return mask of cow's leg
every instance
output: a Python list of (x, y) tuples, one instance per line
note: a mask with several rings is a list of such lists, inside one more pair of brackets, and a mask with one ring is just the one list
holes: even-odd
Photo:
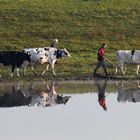
[(27, 66), (23, 65), (23, 71), (24, 77), (26, 74), (26, 67)]
[(124, 62), (119, 61), (118, 64), (119, 68), (120, 66), (121, 71), (123, 74), (124, 75), (125, 75), (124, 68)]
[(22, 65), (23, 67), (23, 74), (26, 75), (26, 69), (29, 63), (30, 62), (24, 61)]
[(26, 74), (26, 67), (23, 67), (23, 70), (25, 76)]
[(17, 76), (20, 77), (19, 70), (19, 68), (17, 68)]
[(122, 66), (120, 67), (123, 74), (124, 75), (125, 75), (124, 68), (124, 66)]
[(116, 66), (114, 75), (116, 75), (116, 74), (118, 70), (118, 66), (117, 68)]
[(42, 73), (42, 75), (44, 75), (48, 69), (49, 68), (49, 64), (47, 64), (46, 68)]
[(53, 61), (51, 65), (52, 71), (54, 76), (56, 76), (56, 74), (54, 70), (54, 66), (55, 62)]
[(118, 69), (120, 66), (121, 65), (119, 61), (117, 61), (117, 66), (116, 66), (114, 75), (116, 75), (118, 71)]
[(35, 70), (33, 66), (31, 66), (31, 70), (32, 70), (35, 76), (37, 75)]
[(55, 90), (55, 82), (53, 82), (52, 85), (51, 90), (53, 94), (53, 95), (57, 95), (57, 92)]
[(118, 66), (119, 62), (117, 60), (117, 65), (115, 69), (114, 75), (116, 75), (118, 71)]
[(12, 71), (10, 75), (11, 75), (11, 79), (13, 77), (13, 73), (15, 68), (15, 65), (12, 65)]
[(137, 74), (138, 76), (139, 70), (140, 65), (137, 66), (136, 74)]

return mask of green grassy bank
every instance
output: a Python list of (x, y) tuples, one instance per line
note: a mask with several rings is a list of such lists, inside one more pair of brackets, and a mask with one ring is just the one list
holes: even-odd
[[(21, 50), (27, 47), (38, 47), (49, 46), (52, 39), (57, 37), (59, 41), (58, 48), (66, 48), (72, 54), (72, 58), (68, 59), (64, 59), (60, 60), (56, 66), (56, 72), (60, 77), (69, 76), (69, 77), (76, 76), (82, 76), (89, 75), (92, 73), (97, 61), (96, 58), (96, 53), (99, 46), (104, 42), (108, 44), (108, 47), (106, 51), (106, 56), (115, 63), (116, 59), (116, 51), (120, 49), (139, 49), (140, 39), (140, 0), (74, 0), (0, 0), (0, 50)], [(131, 70), (127, 71), (126, 75), (131, 75), (135, 74), (135, 71), (131, 65), (130, 67)], [(114, 68), (111, 64), (108, 63), (108, 68), (111, 73), (113, 72)], [(38, 71), (42, 71), (42, 67), (37, 67)], [(1, 71), (3, 74), (3, 67)], [(102, 70), (99, 71), (102, 73)]]

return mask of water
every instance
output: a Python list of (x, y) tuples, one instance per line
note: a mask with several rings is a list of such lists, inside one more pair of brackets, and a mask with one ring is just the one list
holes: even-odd
[[(103, 81), (92, 81), (70, 82), (57, 82), (37, 81), (33, 82), (21, 81), (8, 83), (1, 82), (0, 91), (0, 112), (1, 116), (0, 123), (0, 134), (2, 140), (10, 140), (8, 139), (17, 140), (47, 140), (45, 139), (54, 140), (94, 140), (92, 139), (100, 140), (104, 139), (105, 140), (133, 140), (131, 139), (139, 140), (140, 136), (139, 132), (140, 128), (139, 121), (140, 113), (139, 109), (140, 105), (139, 101), (140, 91), (137, 81), (123, 81), (125, 82), (117, 81)], [(99, 103), (99, 97), (104, 97), (106, 105), (106, 111)], [(106, 95), (99, 95), (99, 86), (103, 87), (101, 86), (105, 85), (105, 89), (100, 89), (100, 92), (104, 92)]]

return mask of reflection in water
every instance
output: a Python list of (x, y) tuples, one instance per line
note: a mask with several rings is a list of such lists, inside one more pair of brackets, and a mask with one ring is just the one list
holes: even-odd
[(119, 83), (117, 81), (116, 84), (118, 90), (117, 101), (120, 102), (128, 102), (126, 101), (136, 103), (136, 102), (140, 102), (140, 87), (138, 83), (136, 88), (132, 87), (128, 88), (129, 87), (124, 87), (124, 85), (122, 81), (121, 84), (117, 84)]
[[(40, 108), (34, 107), (25, 107), (17, 108), (19, 107), (9, 108), (0, 108), (1, 119), (0, 120), (1, 128), (0, 126), (1, 138), (3, 140), (10, 140), (8, 139), (17, 140), (47, 140), (45, 139), (54, 140), (91, 140), (95, 139), (100, 140), (111, 140), (115, 137), (115, 140), (139, 140), (139, 129), (140, 131), (139, 118), (140, 114), (139, 109), (139, 103), (132, 104), (122, 104), (117, 101), (117, 96), (119, 96), (119, 90), (116, 86), (116, 81), (97, 80), (95, 81), (82, 82), (66, 83), (65, 81), (54, 83), (46, 82), (48, 83), (43, 83), (40, 81), (30, 81), (32, 82), (23, 81), (11, 83), (0, 83), (0, 107), (20, 106), (24, 105), (29, 106), (35, 106), (33, 105), (41, 106)], [(57, 98), (58, 93), (67, 93), (73, 97), (66, 103), (68, 104), (67, 108), (61, 106), (53, 107), (49, 108), (45, 106), (53, 105), (64, 102), (62, 99), (67, 94), (60, 96), (61, 100), (58, 99), (58, 103), (53, 101), (51, 104), (51, 99)], [(133, 89), (138, 90), (135, 82), (128, 81), (124, 83), (122, 91), (125, 91), (129, 89)], [(97, 100), (100, 96), (106, 99), (107, 103), (107, 110), (110, 110), (105, 112), (99, 104)], [(42, 106), (47, 108), (43, 109), (42, 110)], [(126, 92), (122, 92), (123, 96)], [(78, 94), (80, 93), (88, 93), (86, 94)], [(41, 97), (43, 97), (43, 102)]]
[[(116, 87), (117, 91), (117, 101), (120, 102), (134, 102), (132, 103), (140, 102), (140, 86), (139, 82), (133, 81), (126, 83), (125, 81), (125, 88), (122, 80), (120, 85), (118, 81), (111, 81), (115, 83), (114, 84), (114, 90), (116, 86), (117, 88)], [(97, 79), (95, 79), (95, 86), (97, 87), (98, 101), (101, 107), (106, 111), (107, 111), (107, 107), (106, 98), (110, 93), (114, 93), (112, 92), (106, 92), (107, 88), (107, 85), (111, 85), (109, 84), (107, 79), (106, 78), (103, 82)], [(113, 85), (111, 86), (112, 88), (113, 86)]]
[(60, 95), (56, 92), (57, 86), (54, 82), (49, 86), (46, 82), (45, 86), (45, 90), (41, 90), (35, 89), (35, 86), (31, 84), (29, 87), (26, 87), (26, 85), (24, 85), (24, 89), (23, 87), (21, 90), (19, 86), (12, 85), (10, 91), (9, 89), (4, 92), (5, 93), (0, 94), (0, 107), (7, 107), (22, 106), (26, 106), (24, 105), (31, 106), (35, 106), (44, 107), (51, 106), (59, 104), (66, 104), (70, 98), (70, 96), (63, 96), (62, 94)]
[[(20, 81), (19, 82), (11, 83), (6, 84), (4, 83), (0, 85), (0, 107), (4, 107), (25, 106), (37, 106), (42, 107), (53, 106), (59, 104), (66, 104), (69, 100), (71, 96), (64, 96), (57, 93), (58, 89), (58, 84), (55, 83), (57, 82), (48, 82), (44, 81), (42, 82), (40, 81), (36, 82), (30, 81), (32, 82)], [(119, 102), (134, 102), (132, 103), (140, 102), (140, 88), (139, 83), (136, 87), (136, 81), (128, 81), (123, 83), (123, 81), (116, 81), (106, 80), (108, 79), (101, 80), (95, 79), (94, 81), (88, 82), (82, 82), (84, 83), (79, 82), (79, 85), (77, 82), (69, 83), (62, 82), (61, 85), (59, 81), (59, 91), (64, 91), (60, 93), (74, 93), (72, 94), (79, 93), (89, 93), (87, 92), (93, 93), (97, 93), (98, 97), (98, 101), (99, 105), (103, 108), (103, 110), (107, 111), (107, 106), (108, 106), (110, 96), (108, 99), (108, 104), (106, 102), (106, 97), (111, 94), (113, 93), (115, 94), (116, 93), (115, 99)]]
[(102, 107), (106, 112), (107, 110), (106, 100), (105, 97), (106, 97), (105, 92), (107, 85), (107, 79), (105, 79), (103, 85), (101, 85), (101, 82), (100, 84), (97, 78), (95, 81), (95, 84), (98, 90), (98, 101), (100, 105), (101, 107), (102, 105)]

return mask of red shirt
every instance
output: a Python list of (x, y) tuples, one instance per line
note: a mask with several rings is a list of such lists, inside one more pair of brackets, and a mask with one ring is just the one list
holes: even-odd
[(99, 100), (99, 104), (102, 106), (106, 106), (106, 102), (104, 98), (103, 98)]
[(105, 51), (104, 48), (100, 48), (98, 52), (98, 53), (100, 56), (104, 56)]
[(105, 52), (104, 48), (101, 47), (98, 51), (97, 56), (98, 54), (98, 60), (103, 60), (104, 58), (103, 57), (105, 53)]

